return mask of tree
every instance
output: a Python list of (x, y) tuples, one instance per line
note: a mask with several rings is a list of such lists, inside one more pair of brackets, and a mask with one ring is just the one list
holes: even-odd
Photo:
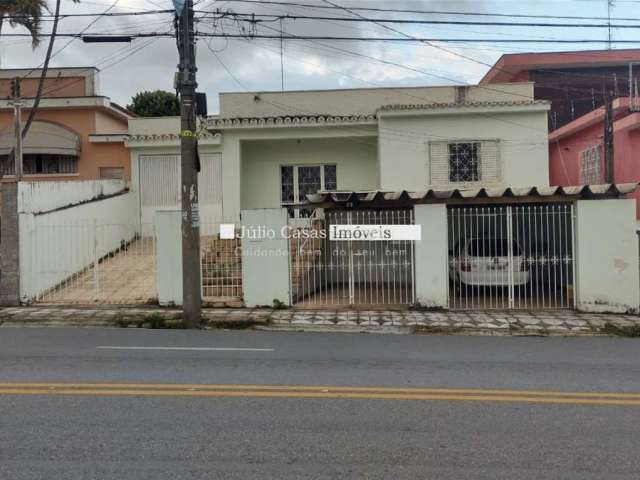
[[(41, 37), (41, 22), (44, 12), (49, 12), (46, 0), (4, 0), (0, 8), (0, 32), (2, 28), (3, 21), (7, 16), (10, 26), (24, 26), (31, 34), (34, 48), (39, 45)], [(26, 123), (22, 131), (22, 137), (25, 138), (29, 130), (37, 112), (39, 106), (56, 36), (59, 22), (59, 17), (61, 4), (61, 0), (56, 0), (54, 19), (48, 47), (46, 53), (35, 99)], [(81, 0), (71, 0), (76, 4)]]
[(34, 48), (38, 46), (40, 42), (40, 31), (43, 12), (48, 11), (46, 0), (3, 0), (0, 6), (0, 33), (5, 19), (6, 19), (11, 27), (21, 26), (27, 29), (31, 35)]
[(180, 104), (175, 94), (167, 91), (158, 90), (156, 91), (146, 91), (136, 94), (132, 99), (132, 104), (127, 106), (130, 111), (142, 117), (155, 117), (176, 116), (180, 116)]

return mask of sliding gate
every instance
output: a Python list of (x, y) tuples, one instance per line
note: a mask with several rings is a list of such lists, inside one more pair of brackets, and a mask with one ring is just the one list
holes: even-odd
[(345, 211), (337, 210), (317, 211), (309, 218), (290, 218), (291, 239), (290, 244), (290, 286), (292, 304), (302, 307), (317, 307), (337, 305), (349, 306), (408, 305), (414, 303), (414, 246), (412, 241), (338, 241), (328, 239), (331, 225), (405, 225), (414, 223), (413, 209), (400, 210), (359, 210)]
[(449, 306), (454, 309), (544, 309), (573, 308), (575, 304), (575, 268), (574, 217), (572, 204), (528, 204), (507, 206), (448, 207), (449, 258)]

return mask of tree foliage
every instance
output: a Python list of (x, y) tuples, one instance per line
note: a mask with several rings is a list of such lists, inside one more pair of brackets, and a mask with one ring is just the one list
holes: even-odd
[(130, 111), (142, 117), (155, 117), (176, 116), (180, 115), (180, 105), (177, 97), (174, 93), (160, 90), (155, 91), (146, 91), (136, 94), (132, 99), (132, 104), (127, 106)]
[[(5, 19), (11, 27), (21, 26), (27, 29), (31, 35), (34, 47), (39, 45), (41, 38), (41, 32), (42, 16), (49, 11), (47, 4), (47, 0), (0, 0), (0, 32)], [(73, 0), (75, 4), (80, 0)]]

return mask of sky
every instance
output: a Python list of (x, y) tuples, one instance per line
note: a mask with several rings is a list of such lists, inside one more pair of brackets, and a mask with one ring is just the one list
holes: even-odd
[[(283, 83), (286, 90), (413, 86), (476, 83), (503, 53), (538, 51), (557, 51), (607, 48), (607, 28), (579, 28), (388, 24), (392, 28), (411, 36), (435, 38), (472, 38), (478, 41), (470, 43), (369, 42), (284, 40), (282, 57), (280, 40), (252, 38), (246, 23), (204, 16), (198, 21), (197, 30), (203, 32), (243, 33), (247, 37), (238, 39), (208, 38), (198, 40), (197, 54), (199, 91), (207, 92), (210, 114), (218, 111), (217, 93), (233, 91), (280, 91)], [(173, 39), (136, 39), (130, 44), (85, 44), (79, 39), (58, 38), (53, 51), (60, 50), (52, 60), (51, 67), (97, 66), (100, 70), (100, 93), (125, 106), (136, 92), (147, 90), (172, 90), (177, 61), (176, 45)], [(330, 0), (343, 7), (369, 7), (435, 11), (564, 16), (607, 17), (607, 0)], [(170, 32), (172, 28), (172, 14), (157, 14), (134, 17), (102, 17), (92, 25), (93, 17), (72, 17), (61, 19), (59, 32), (112, 33)], [(281, 30), (293, 35), (397, 37), (403, 36), (372, 22), (349, 23), (326, 20), (298, 20), (284, 19)], [(196, 10), (279, 15), (283, 14), (334, 17), (356, 17), (347, 11), (285, 5), (255, 4), (221, 0), (196, 0)], [(62, 13), (80, 13), (127, 12), (173, 8), (171, 0), (81, 0), (80, 4), (63, 0)], [(34, 50), (29, 39), (0, 36), (0, 68), (32, 68), (40, 65), (44, 57), (47, 41)], [(442, 14), (414, 14), (364, 11), (357, 13), (370, 19), (378, 18), (518, 22), (606, 23), (606, 20), (572, 20), (458, 16)], [(640, 0), (615, 0), (610, 12), (614, 25), (640, 25)], [(516, 38), (557, 40), (580, 39), (599, 39), (602, 43), (592, 44), (528, 43), (524, 44), (490, 43), (482, 39)], [(640, 40), (640, 29), (613, 28), (613, 40)], [(257, 33), (278, 35), (280, 20), (260, 26)], [(325, 0), (280, 0), (284, 2), (328, 6)], [(2, 34), (26, 32), (19, 28), (12, 29), (4, 25)], [(614, 44), (611, 48), (633, 48), (634, 44)], [(51, 22), (44, 22), (43, 32), (50, 30)]]

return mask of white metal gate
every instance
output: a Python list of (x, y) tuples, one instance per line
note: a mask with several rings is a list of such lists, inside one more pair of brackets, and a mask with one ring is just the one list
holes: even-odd
[(355, 210), (349, 211), (327, 210), (323, 218), (318, 218), (318, 210), (311, 218), (291, 219), (290, 226), (295, 232), (290, 240), (290, 275), (292, 304), (303, 307), (334, 305), (408, 305), (414, 303), (414, 246), (412, 241), (335, 241), (328, 238), (319, 238), (318, 231), (327, 233), (332, 225), (398, 225), (414, 223), (413, 209), (401, 210)]
[(575, 304), (575, 260), (574, 223), (573, 204), (528, 204), (508, 206), (450, 207), (448, 211), (449, 251), (449, 306), (454, 309), (544, 309), (573, 308)]

